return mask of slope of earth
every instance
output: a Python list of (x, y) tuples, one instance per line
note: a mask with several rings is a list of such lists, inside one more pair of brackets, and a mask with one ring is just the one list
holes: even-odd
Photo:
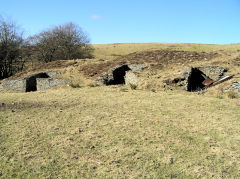
[[(179, 44), (149, 43), (136, 44), (104, 44), (92, 45), (95, 49), (94, 53), (95, 59), (87, 59), (65, 60), (56, 61), (45, 64), (41, 63), (38, 63), (34, 65), (29, 64), (28, 68), (29, 69), (10, 78), (11, 79), (15, 79), (27, 76), (35, 73), (49, 71), (59, 71), (63, 72), (63, 77), (78, 86), (86, 86), (103, 73), (108, 71), (111, 68), (124, 63), (144, 63), (148, 67), (142, 75), (144, 79), (148, 79), (147, 82), (155, 81), (154, 83), (160, 83), (169, 78), (173, 78), (179, 76), (187, 66), (214, 65), (224, 66), (229, 69), (230, 74), (237, 74), (240, 72), (238, 64), (239, 62), (238, 58), (240, 55), (240, 44), (226, 45), (196, 44)], [(148, 87), (148, 84), (144, 85)]]
[(143, 64), (148, 64), (152, 66), (150, 67), (157, 69), (161, 69), (164, 67), (168, 67), (169, 64), (179, 64), (192, 62), (199, 61), (210, 60), (217, 57), (218, 53), (195, 52), (187, 51), (165, 50), (153, 50), (149, 51), (136, 52), (120, 57), (119, 57), (111, 61), (96, 64), (92, 64), (84, 65), (78, 70), (88, 77), (95, 77), (100, 75), (104, 72), (108, 71), (112, 67), (126, 63)]
[(215, 97), (201, 96), (194, 93), (180, 92), (160, 92), (156, 93), (138, 90), (124, 92), (115, 87), (102, 87), (74, 89), (69, 87), (64, 89), (50, 90), (43, 92), (19, 93), (1, 93), (0, 98), (1, 103), (0, 112), (0, 176), (6, 178), (129, 178), (240, 178), (240, 152), (239, 148), (240, 104), (238, 99), (219, 99)]
[(240, 49), (240, 44), (223, 45), (207, 44), (203, 44), (183, 43), (117, 43), (113, 44), (94, 44), (93, 47), (95, 48), (94, 55), (96, 58), (109, 59), (114, 59), (117, 57), (130, 54), (131, 53), (144, 51), (153, 50), (175, 50), (186, 51), (207, 52), (219, 51), (228, 52), (232, 52), (236, 51)]

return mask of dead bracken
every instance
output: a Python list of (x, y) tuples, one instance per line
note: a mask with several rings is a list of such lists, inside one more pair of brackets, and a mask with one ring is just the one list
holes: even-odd
[(127, 55), (123, 56), (121, 56), (112, 61), (99, 63), (88, 64), (84, 65), (79, 68), (79, 72), (83, 73), (85, 77), (90, 77), (94, 79), (100, 76), (104, 73), (108, 71), (110, 69), (120, 65), (129, 64), (151, 64), (151, 68), (154, 69), (161, 69), (166, 66), (172, 64), (180, 64), (198, 61), (203, 61), (210, 60), (219, 56), (219, 54), (215, 52), (208, 53), (204, 52), (196, 52), (177, 50), (152, 50), (150, 51), (144, 51), (131, 53)]

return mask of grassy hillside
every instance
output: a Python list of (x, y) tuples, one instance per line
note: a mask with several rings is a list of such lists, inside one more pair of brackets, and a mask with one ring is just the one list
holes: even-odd
[[(51, 63), (29, 72), (29, 74), (38, 71), (59, 70), (63, 72), (63, 77), (70, 80), (75, 88), (70, 86), (60, 87), (41, 92), (18, 93), (14, 92), (0, 92), (0, 178), (152, 178), (240, 178), (240, 172), (240, 136), (239, 132), (240, 120), (240, 101), (237, 95), (232, 99), (228, 97), (229, 93), (223, 93), (221, 88), (233, 81), (240, 80), (240, 59), (240, 45), (210, 45), (188, 44), (119, 44), (95, 45), (95, 59), (63, 61)], [(171, 62), (161, 62), (162, 66), (158, 68), (156, 60), (148, 60), (149, 56), (144, 57), (141, 62), (146, 64), (148, 68), (139, 75), (139, 84), (136, 91), (129, 87), (120, 85), (114, 86), (96, 86), (91, 82), (96, 77), (89, 72), (95, 67), (99, 70), (115, 65), (125, 60), (130, 62), (135, 60), (136, 54), (132, 54), (126, 57), (124, 55), (136, 52), (147, 54), (149, 50), (153, 51), (160, 50), (172, 55), (170, 51), (179, 50), (212, 53), (217, 53), (218, 56), (204, 60), (185, 61), (178, 58)], [(193, 65), (220, 65), (229, 69), (228, 73), (236, 75), (233, 79), (210, 89), (204, 94), (186, 92), (178, 89), (171, 91), (162, 88), (162, 81), (180, 75), (185, 67)], [(19, 74), (23, 76), (27, 74)]]
[(125, 43), (121, 43), (119, 44), (96, 44), (92, 46), (96, 49), (95, 50), (94, 54), (96, 58), (105, 58), (103, 59), (109, 58), (113, 59), (117, 56), (127, 55), (127, 54), (140, 51), (147, 50), (153, 50), (166, 49), (176, 50), (195, 51), (200, 51), (209, 52), (221, 50), (221, 51), (234, 52), (238, 50), (240, 50), (240, 44), (223, 45), (207, 44), (194, 44), (188, 43), (184, 44), (174, 43), (129, 43), (123, 44)]

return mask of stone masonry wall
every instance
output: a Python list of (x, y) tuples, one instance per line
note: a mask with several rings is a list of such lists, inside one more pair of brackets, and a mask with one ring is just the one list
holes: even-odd
[(35, 74), (26, 77), (22, 79), (16, 80), (6, 80), (2, 82), (1, 86), (1, 90), (10, 90), (14, 91), (27, 92), (41, 90), (45, 90), (55, 86), (68, 84), (69, 83), (67, 80), (61, 79), (55, 79), (54, 77), (61, 74), (59, 73), (61, 72), (43, 72)]
[(5, 90), (10, 90), (15, 91), (26, 92), (26, 80), (24, 79), (21, 79), (17, 80), (10, 80), (2, 82), (2, 88)]
[(68, 84), (68, 81), (63, 79), (59, 79), (47, 78), (37, 78), (37, 91), (41, 91), (49, 89), (55, 86), (65, 85)]
[(132, 84), (137, 85), (138, 81), (136, 75), (131, 71), (127, 71), (125, 77), (125, 84), (128, 85)]
[(224, 68), (219, 66), (201, 66), (199, 67), (195, 67), (198, 69), (203, 72), (203, 73), (209, 77), (213, 80), (215, 81), (221, 79), (219, 78), (223, 77), (224, 73), (228, 70)]

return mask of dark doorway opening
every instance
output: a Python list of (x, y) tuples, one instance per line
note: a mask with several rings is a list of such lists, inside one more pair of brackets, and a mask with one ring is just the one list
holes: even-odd
[(112, 73), (113, 77), (113, 79), (108, 82), (107, 85), (114, 85), (121, 84), (125, 84), (125, 78), (124, 78), (126, 74), (126, 71), (132, 70), (127, 66), (129, 65), (124, 65), (120, 67), (115, 69)]
[(207, 77), (204, 73), (196, 68), (193, 68), (191, 73), (189, 77), (188, 78), (188, 82), (187, 91), (199, 91), (205, 87), (205, 85), (203, 83)]
[(49, 75), (46, 73), (38, 73), (40, 74), (36, 74), (26, 78), (26, 92), (37, 91), (37, 80), (35, 79), (40, 78), (49, 78)]

